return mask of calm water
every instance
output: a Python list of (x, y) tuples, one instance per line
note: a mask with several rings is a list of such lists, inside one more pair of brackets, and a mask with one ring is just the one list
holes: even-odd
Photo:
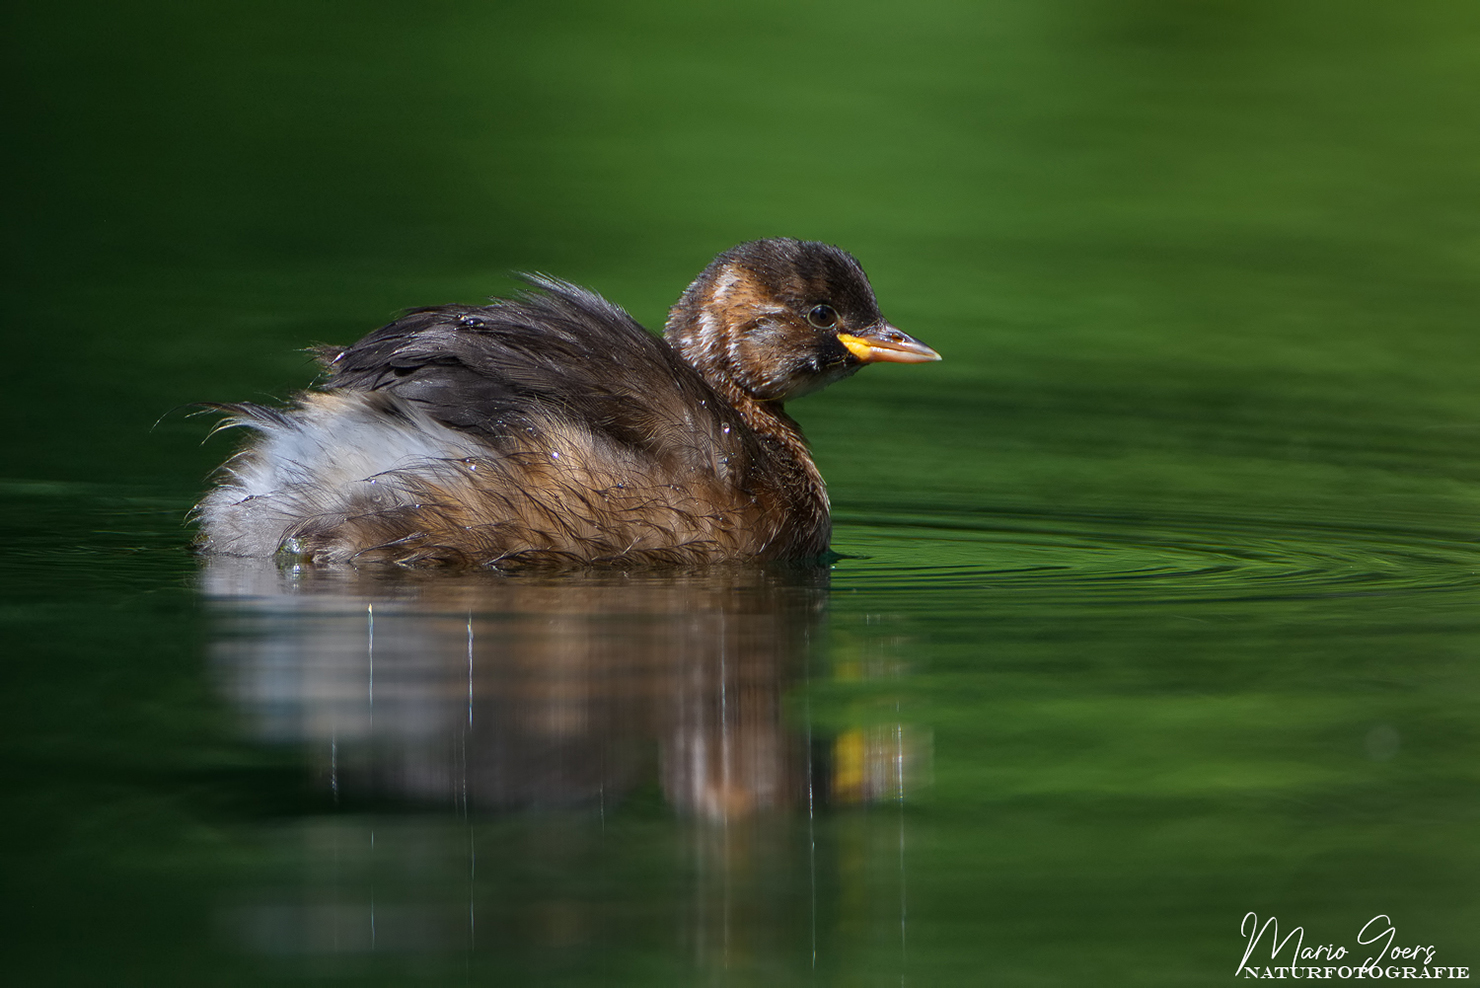
[[(0, 962), (12, 984), (352, 984), (737, 985), (1221, 984), (1236, 976), (1247, 912), (1364, 961), (1357, 931), (1380, 913), (1436, 967), (1480, 965), (1480, 227), (1480, 7), (1433, 0), (1404, 4), (1001, 0), (890, 5), (498, 4), (361, 5), (353, 12), (130, 3), (89, 10), (24, 5), (7, 18), (7, 462), (0, 474), (5, 919)], [(840, 558), (832, 567), (546, 577), (301, 570), (192, 557), (184, 514), (231, 443), (180, 408), (193, 400), (285, 397), (312, 379), (304, 345), (351, 341), (406, 306), (508, 292), (513, 268), (543, 269), (595, 287), (651, 325), (712, 254), (741, 240), (778, 233), (839, 242), (864, 261), (890, 319), (946, 354), (941, 365), (879, 368), (795, 406), (833, 491)]]

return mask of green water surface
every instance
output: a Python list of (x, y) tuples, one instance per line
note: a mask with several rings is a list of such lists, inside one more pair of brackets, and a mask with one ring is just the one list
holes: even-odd
[[(923, 0), (917, 4), (435, 3), (419, 5), (20, 4), (6, 13), (5, 461), (0, 470), (0, 789), (1, 969), (7, 984), (970, 985), (1203, 985), (1237, 980), (1249, 912), (1362, 962), (1361, 927), (1384, 914), (1401, 944), (1435, 948), (1415, 972), (1480, 964), (1480, 7), (1460, 1)], [(313, 379), (306, 345), (350, 342), (404, 308), (511, 291), (513, 269), (544, 270), (596, 288), (650, 325), (718, 250), (775, 234), (829, 240), (860, 257), (889, 319), (945, 354), (940, 365), (877, 368), (795, 406), (833, 493), (838, 561), (830, 567), (550, 577), (300, 570), (194, 558), (184, 515), (232, 444), (183, 407), (196, 400), (283, 399)]]

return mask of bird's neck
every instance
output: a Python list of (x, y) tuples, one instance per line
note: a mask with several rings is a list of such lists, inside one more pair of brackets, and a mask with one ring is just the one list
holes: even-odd
[(712, 380), (708, 382), (735, 408), (747, 425), (759, 435), (784, 449), (796, 459), (811, 465), (810, 451), (800, 425), (786, 413), (783, 403), (776, 401), (761, 401), (747, 394), (728, 379)]
[[(712, 383), (732, 405), (750, 428), (763, 440), (773, 453), (769, 466), (773, 481), (793, 499), (811, 505), (810, 516), (827, 520), (830, 508), (825, 483), (812, 458), (808, 444), (799, 424), (787, 414), (781, 402), (761, 401), (751, 397), (729, 382)], [(822, 534), (822, 548), (826, 548), (827, 534)]]
[(709, 334), (687, 334), (671, 320), (666, 336), (684, 360), (697, 371), (707, 384), (729, 405), (759, 441), (761, 456), (750, 464), (750, 472), (738, 482), (751, 495), (762, 516), (777, 526), (770, 538), (780, 556), (818, 556), (827, 550), (831, 535), (830, 506), (825, 483), (813, 460), (801, 427), (786, 412), (782, 402), (757, 399), (740, 386), (727, 371), (722, 349)]
[(733, 327), (722, 325), (699, 308), (697, 300), (705, 295), (705, 283), (703, 278), (692, 285), (672, 311), (665, 327), (665, 338), (683, 360), (691, 366), (740, 416), (747, 426), (763, 440), (771, 453), (764, 468), (777, 488), (788, 492), (790, 498), (809, 503), (823, 518), (827, 518), (828, 500), (824, 482), (811, 457), (809, 448), (800, 426), (787, 414), (780, 400), (761, 400), (741, 386), (734, 376), (729, 344), (735, 331)]

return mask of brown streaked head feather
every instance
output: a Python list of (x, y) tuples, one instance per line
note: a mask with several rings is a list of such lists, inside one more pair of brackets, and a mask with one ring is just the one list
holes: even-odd
[(939, 359), (936, 353), (890, 325), (880, 312), (871, 285), (858, 262), (843, 250), (823, 243), (779, 238), (745, 243), (718, 256), (689, 287), (671, 311), (664, 334), (674, 348), (714, 386), (760, 401), (779, 403), (816, 391), (859, 370), (866, 363), (888, 358), (860, 341), (891, 342), (899, 355), (909, 351), (919, 360)]

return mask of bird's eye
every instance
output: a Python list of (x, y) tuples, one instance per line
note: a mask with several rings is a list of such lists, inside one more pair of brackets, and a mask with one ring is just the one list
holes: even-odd
[(820, 329), (831, 329), (837, 324), (838, 314), (829, 304), (818, 304), (807, 313), (807, 321), (813, 326)]

